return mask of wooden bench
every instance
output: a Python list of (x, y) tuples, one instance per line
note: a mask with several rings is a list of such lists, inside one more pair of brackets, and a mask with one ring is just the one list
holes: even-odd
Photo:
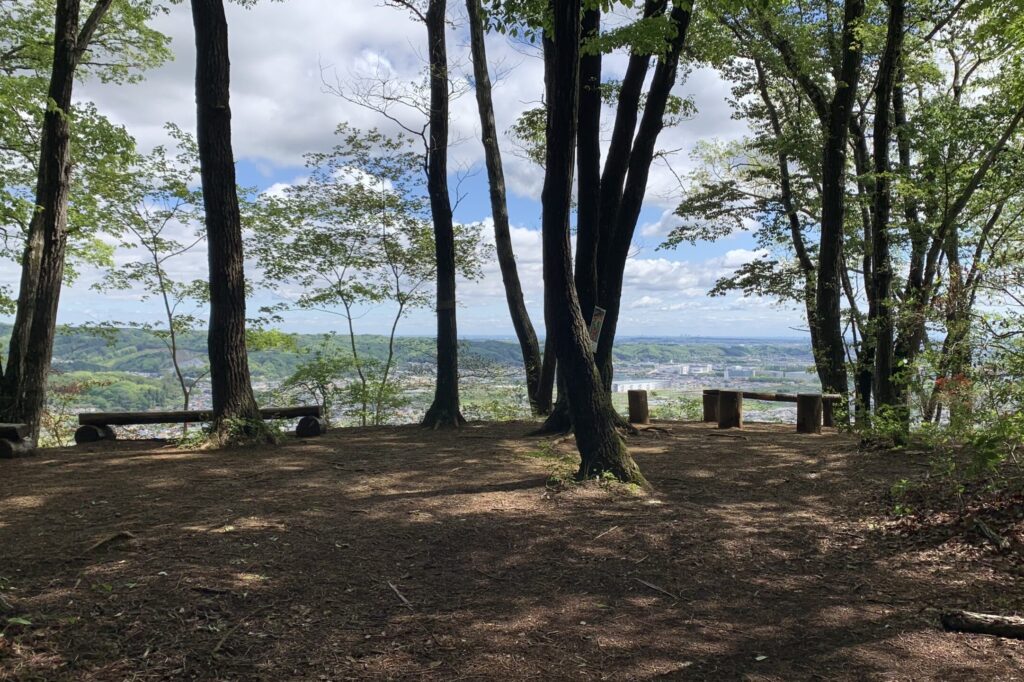
[(28, 455), (32, 453), (32, 449), (26, 440), (30, 434), (30, 429), (27, 424), (13, 423), (0, 423), (0, 458), (11, 458)]
[(833, 428), (835, 405), (842, 400), (842, 396), (835, 394), (795, 394), (707, 389), (703, 393), (703, 421), (708, 422), (717, 422), (720, 428), (742, 428), (743, 417), (742, 412), (743, 399), (797, 403), (797, 433), (820, 433), (822, 425)]
[[(90, 413), (80, 413), (78, 417), (79, 427), (74, 434), (77, 445), (115, 439), (116, 435), (113, 430), (113, 426), (212, 422), (213, 414), (211, 410), (192, 410), (186, 411), (152, 412)], [(265, 420), (299, 418), (295, 431), (297, 437), (313, 437), (321, 435), (327, 430), (320, 406), (301, 406), (282, 408), (266, 408), (260, 410), (260, 417)]]

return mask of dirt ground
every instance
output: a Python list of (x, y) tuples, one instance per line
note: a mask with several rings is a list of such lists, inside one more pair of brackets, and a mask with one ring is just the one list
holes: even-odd
[(0, 462), (0, 612), (0, 679), (156, 679), (334, 680), (349, 679), (749, 679), (1023, 679), (1024, 641), (942, 632), (937, 614), (947, 608), (1024, 614), (1020, 556), (999, 553), (953, 518), (929, 524), (925, 532), (889, 517), (891, 483), (927, 472), (923, 457), (859, 451), (853, 438), (839, 435), (797, 436), (792, 426), (754, 425), (725, 434), (701, 424), (668, 424), (630, 439), (630, 447), (655, 489), (646, 496), (615, 485), (552, 486), (548, 479), (574, 445), (524, 436), (532, 424), (471, 424), (459, 433), (431, 432), (415, 427), (348, 429), (309, 441), (217, 453), (183, 451), (154, 442), (125, 442), (43, 452), (34, 458)]

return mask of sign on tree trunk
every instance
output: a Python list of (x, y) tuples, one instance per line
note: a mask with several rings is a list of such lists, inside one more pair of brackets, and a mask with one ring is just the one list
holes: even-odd
[(606, 312), (602, 307), (595, 306), (589, 328), (589, 334), (591, 341), (592, 350), (596, 352)]

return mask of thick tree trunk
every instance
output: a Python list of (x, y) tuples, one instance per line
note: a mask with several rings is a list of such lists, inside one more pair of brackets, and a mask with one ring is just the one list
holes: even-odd
[(550, 410), (550, 405), (546, 405), (541, 386), (542, 360), (538, 339), (526, 307), (511, 241), (504, 174), (494, 113), (491, 82), (488, 71), (484, 29), (481, 14), (480, 0), (466, 0), (469, 23), (476, 96), (481, 124), (482, 139), (488, 176), (497, 255), (510, 314), (523, 356), (529, 400), (534, 415), (545, 414)]
[(896, 408), (901, 405), (901, 392), (896, 389), (894, 353), (895, 332), (894, 299), (892, 290), (893, 272), (889, 232), (889, 223), (891, 208), (891, 190), (889, 150), (892, 127), (890, 115), (899, 64), (901, 59), (905, 18), (905, 0), (889, 0), (889, 13), (886, 42), (879, 68), (875, 97), (876, 106), (873, 135), (874, 153), (874, 188), (872, 212), (872, 279), (873, 296), (877, 307), (873, 330), (875, 339), (874, 376), (876, 407)]
[(449, 90), (445, 30), (446, 0), (430, 0), (426, 16), (429, 49), (430, 83), (429, 147), (428, 152), (428, 189), (434, 229), (437, 267), (437, 377), (434, 399), (421, 424), (430, 428), (457, 428), (466, 421), (460, 413), (458, 372), (458, 342), (456, 318), (456, 266), (453, 221), (447, 181), (447, 157), (449, 114)]
[[(56, 3), (55, 20), (54, 57), (48, 92), (50, 103), (44, 116), (35, 202), (37, 209), (30, 222), (22, 264), (22, 271), (16, 316), (11, 338), (5, 374), (0, 385), (0, 421), (21, 422), (30, 425), (30, 442), (34, 445), (38, 438), (41, 416), (45, 406), (46, 388), (51, 362), (57, 312), (63, 277), (67, 235), (68, 196), (71, 176), (70, 135), (70, 114), (76, 65), (80, 54), (78, 41), (87, 46), (89, 37), (79, 35), (80, 4), (78, 0), (60, 0)], [(97, 22), (110, 4), (101, 2), (93, 12)]]
[(566, 391), (581, 459), (578, 475), (582, 479), (607, 472), (621, 480), (643, 485), (647, 483), (630, 456), (614, 424), (609, 396), (602, 383), (590, 349), (589, 333), (583, 319), (573, 281), (569, 223), (576, 135), (579, 82), (580, 0), (551, 0), (552, 31), (544, 34), (544, 49), (549, 55), (545, 84), (548, 104), (547, 125), (546, 171), (542, 199), (543, 256), (545, 285), (552, 293), (546, 304), (546, 323), (550, 334), (553, 330), (558, 361), (566, 376)]
[(243, 245), (231, 138), (230, 81), (230, 66), (227, 23), (222, 0), (191, 0), (197, 56), (196, 71), (197, 137), (207, 231), (210, 295), (210, 314), (208, 338), (214, 433), (222, 438), (231, 436), (232, 422), (243, 421), (254, 425), (260, 421), (259, 411), (252, 391), (245, 339), (245, 285)]

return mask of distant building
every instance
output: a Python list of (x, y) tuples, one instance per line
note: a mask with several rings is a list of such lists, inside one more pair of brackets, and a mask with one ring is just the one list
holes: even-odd
[(637, 379), (633, 380), (612, 381), (612, 392), (619, 393), (626, 392), (630, 390), (655, 390), (667, 388), (668, 381), (645, 379)]
[(724, 379), (745, 379), (754, 378), (757, 374), (757, 370), (751, 368), (737, 367), (725, 368)]

